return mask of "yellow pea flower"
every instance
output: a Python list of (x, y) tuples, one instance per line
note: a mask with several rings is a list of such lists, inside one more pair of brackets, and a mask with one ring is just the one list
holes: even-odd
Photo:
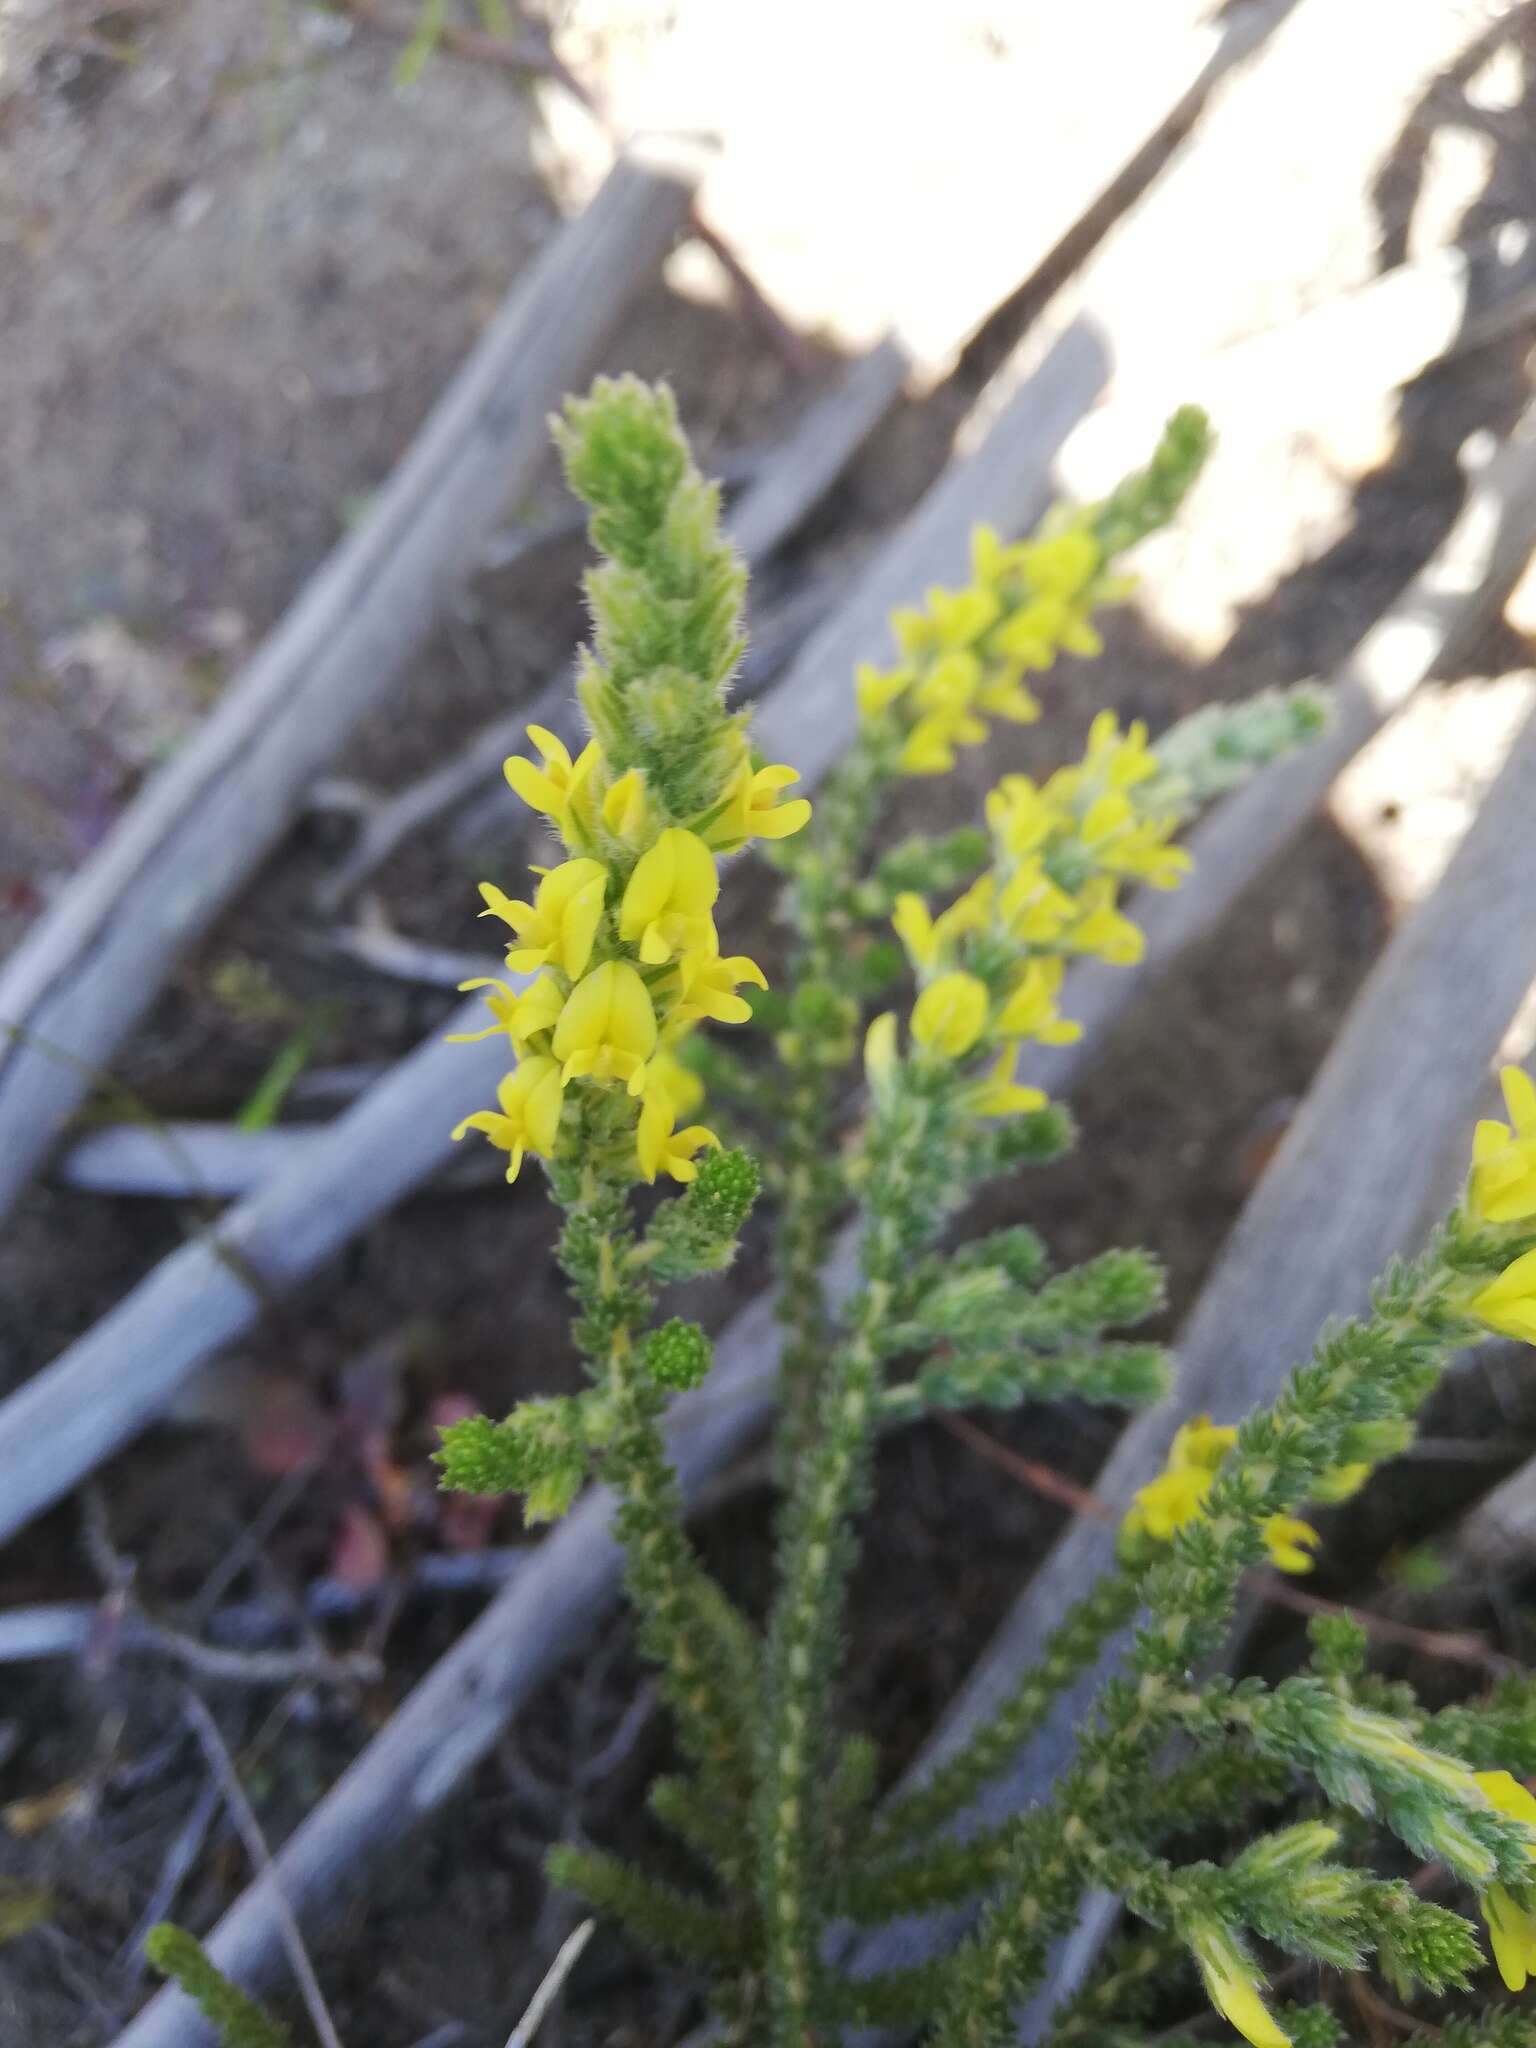
[(980, 588), (992, 590), (1007, 577), (1017, 574), (1027, 554), (1028, 543), (1004, 543), (990, 525), (983, 523), (973, 527), (971, 538), (972, 583)]
[(1312, 1570), (1315, 1561), (1311, 1553), (1321, 1546), (1321, 1535), (1311, 1524), (1291, 1515), (1277, 1514), (1267, 1518), (1262, 1525), (1260, 1532), (1271, 1562), (1278, 1570), (1295, 1575), (1304, 1574)]
[(935, 919), (929, 912), (924, 899), (912, 892), (901, 892), (895, 900), (891, 924), (913, 964), (922, 969), (932, 968), (954, 943), (965, 934), (983, 929), (990, 918), (994, 889), (992, 877), (984, 874)]
[(639, 848), (650, 835), (651, 815), (643, 773), (637, 768), (631, 768), (613, 782), (602, 797), (601, 814), (604, 826), (611, 835), (628, 847)]
[(1016, 664), (995, 669), (977, 688), (975, 700), (978, 708), (1006, 721), (1019, 724), (1032, 723), (1040, 718), (1042, 710), (1040, 702), (1022, 681), (1021, 670)]
[(949, 1059), (960, 1059), (976, 1045), (985, 1031), (989, 999), (986, 986), (978, 977), (962, 971), (953, 971), (937, 978), (920, 992), (911, 1014), (910, 1027), (914, 1040), (923, 1047), (940, 1052)]
[(1176, 1469), (1195, 1469), (1215, 1472), (1238, 1441), (1238, 1431), (1235, 1426), (1214, 1424), (1208, 1412), (1201, 1411), (1192, 1416), (1176, 1430), (1168, 1455), (1169, 1467)]
[(688, 950), (714, 950), (717, 943), (710, 913), (721, 889), (715, 858), (702, 839), (686, 829), (674, 827), (664, 830), (634, 868), (622, 900), (619, 917), (619, 935), (626, 943), (638, 945), (640, 959), (650, 965), (662, 964)]
[(1536, 1344), (1536, 1248), (1514, 1260), (1494, 1281), (1482, 1289), (1470, 1302), (1470, 1312), (1498, 1332), (1524, 1342)]
[(915, 675), (911, 669), (899, 666), (886, 670), (881, 670), (866, 662), (858, 664), (855, 683), (857, 705), (861, 715), (869, 719), (877, 716), (900, 698), (912, 684)]
[(1511, 1126), (1487, 1118), (1478, 1122), (1474, 1137), (1471, 1205), (1480, 1219), (1503, 1224), (1536, 1215), (1536, 1085), (1522, 1069), (1509, 1064), (1501, 1070), (1501, 1084)]
[(565, 1003), (554, 1031), (551, 1051), (563, 1064), (563, 1081), (585, 1076), (600, 1082), (623, 1081), (631, 1095), (640, 1095), (645, 1085), (647, 1062), (657, 1043), (657, 1025), (651, 998), (637, 970), (627, 961), (609, 961), (594, 969), (578, 982)]
[(1157, 758), (1147, 744), (1147, 726), (1138, 719), (1122, 735), (1115, 711), (1105, 710), (1096, 715), (1091, 725), (1082, 768), (1085, 777), (1100, 783), (1110, 790), (1123, 791), (1136, 786), (1157, 773)]
[(659, 1171), (684, 1185), (698, 1177), (694, 1155), (705, 1146), (719, 1147), (719, 1140), (713, 1132), (699, 1124), (678, 1131), (674, 1128), (678, 1111), (667, 1090), (652, 1078), (646, 1086), (636, 1134), (636, 1153), (640, 1170), (647, 1183), (654, 1183)]
[(981, 681), (982, 667), (977, 655), (968, 649), (956, 648), (943, 653), (929, 667), (915, 686), (914, 700), (922, 711), (958, 713), (969, 706)]
[(571, 823), (573, 807), (577, 806), (601, 755), (595, 740), (588, 743), (574, 761), (562, 740), (541, 725), (529, 724), (527, 734), (542, 758), (542, 767), (521, 756), (510, 756), (503, 764), (505, 777), (514, 792), (533, 810), (549, 817), (564, 835)]
[(1008, 1039), (1032, 1038), (1043, 1044), (1065, 1044), (1075, 1042), (1081, 1035), (1081, 1025), (1059, 1016), (1056, 1000), (1062, 981), (1062, 962), (1056, 958), (1034, 957), (1025, 963), (993, 1026), (999, 1036)]
[(891, 924), (909, 958), (916, 967), (927, 969), (937, 960), (939, 944), (935, 922), (923, 898), (912, 892), (902, 892), (896, 896)]
[(766, 990), (768, 983), (760, 966), (747, 956), (724, 957), (701, 949), (685, 954), (680, 963), (680, 996), (669, 1023), (686, 1025), (705, 1017), (728, 1025), (749, 1022), (752, 1014), (750, 1003), (733, 992), (744, 982)]
[(530, 972), (551, 963), (575, 980), (586, 968), (603, 912), (607, 885), (607, 870), (596, 860), (583, 858), (565, 862), (544, 874), (532, 903), (510, 898), (492, 883), (479, 884), (486, 907), (480, 915), (497, 917), (511, 927), (516, 941), (507, 949), (507, 963), (515, 972)]
[(455, 1142), (471, 1129), (482, 1132), (496, 1148), (510, 1153), (506, 1177), (510, 1183), (517, 1178), (526, 1151), (548, 1159), (554, 1155), (562, 1110), (564, 1082), (558, 1062), (547, 1055), (525, 1059), (497, 1085), (499, 1111), (478, 1111), (463, 1119), (451, 1132)]
[(973, 588), (953, 590), (932, 586), (926, 593), (926, 611), (902, 609), (892, 614), (891, 624), (901, 650), (909, 654), (966, 648), (982, 637), (996, 621), (1001, 609), (1000, 600), (992, 590)]
[(1333, 1468), (1325, 1472), (1314, 1488), (1313, 1498), (1322, 1505), (1337, 1505), (1351, 1498), (1360, 1491), (1371, 1476), (1374, 1468), (1371, 1463), (1364, 1461), (1353, 1461)]
[(1015, 1076), (1018, 1048), (1016, 1043), (1003, 1047), (990, 1073), (963, 1092), (963, 1106), (970, 1114), (981, 1117), (998, 1117), (1033, 1111), (1044, 1107), (1048, 1099), (1045, 1092), (1036, 1087), (1017, 1083)]
[(1183, 1527), (1198, 1516), (1215, 1477), (1213, 1470), (1193, 1465), (1170, 1467), (1135, 1492), (1133, 1502), (1121, 1525), (1122, 1539), (1144, 1535), (1166, 1543)]
[(481, 1031), (446, 1035), (445, 1043), (475, 1043), (505, 1030), (519, 1058), (524, 1054), (532, 1037), (554, 1026), (565, 998), (551, 976), (541, 975), (531, 986), (518, 993), (496, 978), (475, 978), (458, 984), (462, 994), (481, 989), (493, 991), (484, 998), (494, 1022)]
[(914, 775), (950, 773), (956, 764), (955, 746), (981, 744), (989, 735), (985, 722), (964, 708), (935, 711), (919, 719), (908, 736), (898, 759), (898, 766), (903, 773)]
[(1005, 774), (985, 799), (986, 821), (1004, 852), (1017, 861), (1036, 852), (1062, 824), (1070, 822), (1070, 813), (1049, 802), (1031, 778), (1022, 774)]
[(1212, 2006), (1256, 2048), (1292, 2048), (1291, 2040), (1269, 2010), (1262, 1997), (1255, 1968), (1228, 1931), (1215, 1923), (1208, 1923), (1192, 1933), (1191, 1944)]
[(1134, 965), (1142, 958), (1145, 948), (1144, 936), (1139, 927), (1115, 908), (1116, 885), (1109, 877), (1094, 876), (1078, 893), (1079, 919), (1065, 936), (1064, 942), (1073, 950), (1094, 955), (1113, 965)]
[(1009, 879), (998, 898), (998, 918), (1009, 936), (1026, 945), (1052, 945), (1059, 941), (1078, 916), (1078, 901), (1049, 878), (1038, 855), (1030, 855)]
[[(1529, 1975), (1536, 1974), (1536, 1912), (1522, 1904), (1502, 1885), (1494, 1885), (1479, 1899), (1480, 1908), (1489, 1930), (1495, 1961), (1505, 1986), (1513, 1993), (1523, 1992)], [(1496, 1810), (1536, 1830), (1536, 1800), (1528, 1788), (1506, 1771), (1474, 1772), (1475, 1783)], [(1536, 1838), (1526, 1852), (1536, 1862)]]
[(705, 1097), (705, 1086), (699, 1076), (669, 1049), (660, 1047), (648, 1064), (649, 1081), (665, 1091), (678, 1115), (685, 1116), (698, 1107)]
[(753, 838), (776, 840), (798, 833), (810, 819), (812, 808), (808, 800), (798, 797), (780, 803), (777, 793), (800, 779), (798, 771), (782, 763), (754, 770), (746, 753), (733, 774), (723, 809), (703, 831), (708, 845), (720, 851), (732, 851)]

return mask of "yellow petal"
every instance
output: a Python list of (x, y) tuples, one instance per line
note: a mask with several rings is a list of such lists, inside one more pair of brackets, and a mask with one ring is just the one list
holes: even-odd
[(985, 1029), (989, 1000), (986, 986), (975, 976), (959, 970), (941, 976), (922, 991), (914, 1006), (911, 1018), (912, 1035), (920, 1045), (937, 1049), (953, 1060), (962, 1057), (976, 1045)]
[(1505, 1102), (1515, 1130), (1522, 1138), (1536, 1137), (1536, 1083), (1519, 1067), (1507, 1064), (1501, 1071), (1501, 1084)]

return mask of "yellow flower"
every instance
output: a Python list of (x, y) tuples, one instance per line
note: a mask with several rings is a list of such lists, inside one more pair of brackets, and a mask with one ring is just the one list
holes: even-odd
[(856, 672), (856, 698), (859, 711), (866, 718), (874, 718), (891, 706), (910, 686), (914, 679), (913, 670), (900, 666), (882, 671), (866, 661), (858, 665)]
[(660, 1048), (648, 1063), (649, 1083), (664, 1089), (678, 1115), (686, 1116), (704, 1100), (705, 1086), (699, 1076), (669, 1049)]
[(1048, 1098), (1040, 1088), (1016, 1083), (1015, 1076), (1018, 1048), (1016, 1043), (1003, 1047), (989, 1073), (965, 1091), (962, 1099), (964, 1107), (970, 1114), (981, 1117), (997, 1117), (1033, 1111), (1044, 1107)]
[(565, 998), (552, 977), (542, 974), (532, 985), (518, 993), (497, 978), (476, 978), (458, 984), (462, 993), (484, 988), (493, 991), (484, 998), (494, 1022), (481, 1031), (447, 1035), (445, 1043), (475, 1043), (505, 1030), (519, 1058), (524, 1054), (532, 1037), (554, 1026)]
[(986, 797), (985, 808), (988, 824), (1004, 853), (1018, 861), (1037, 851), (1060, 826), (1071, 822), (1069, 813), (1049, 802), (1030, 776), (1008, 773)]
[(680, 963), (680, 995), (670, 1023), (688, 1023), (706, 1017), (722, 1023), (735, 1024), (748, 1022), (752, 1014), (750, 1003), (733, 992), (743, 982), (766, 990), (768, 985), (761, 967), (747, 956), (724, 957), (698, 949), (684, 955)]
[(914, 965), (927, 970), (948, 954), (955, 941), (967, 933), (983, 929), (988, 922), (993, 898), (993, 877), (984, 874), (936, 919), (931, 916), (923, 899), (912, 892), (901, 892), (895, 900), (892, 925)]
[(994, 1024), (997, 1034), (1006, 1039), (1031, 1038), (1045, 1044), (1067, 1044), (1081, 1037), (1081, 1025), (1060, 1017), (1055, 1003), (1062, 980), (1062, 964), (1059, 959), (1038, 957), (1026, 961)]
[(998, 901), (998, 918), (1009, 936), (1023, 944), (1048, 946), (1057, 943), (1078, 915), (1078, 901), (1049, 878), (1039, 857), (1031, 854), (1005, 884)]
[(694, 1125), (677, 1132), (674, 1128), (678, 1111), (668, 1091), (653, 1078), (646, 1085), (636, 1135), (636, 1152), (640, 1171), (647, 1182), (653, 1183), (661, 1171), (680, 1183), (691, 1182), (698, 1176), (694, 1156), (704, 1146), (719, 1147), (719, 1139), (703, 1125)]
[(1500, 1333), (1536, 1345), (1536, 1249), (1532, 1249), (1516, 1259), (1491, 1283), (1480, 1291), (1470, 1302), (1471, 1313)]
[(1315, 1486), (1312, 1498), (1324, 1505), (1336, 1505), (1351, 1498), (1361, 1490), (1373, 1472), (1373, 1465), (1365, 1461), (1353, 1461), (1333, 1468), (1324, 1473)]
[(982, 677), (981, 663), (975, 653), (957, 647), (941, 654), (925, 671), (914, 688), (914, 700), (924, 712), (962, 712), (971, 704)]
[(542, 768), (522, 756), (511, 756), (503, 763), (505, 778), (516, 794), (534, 811), (549, 816), (563, 834), (568, 834), (574, 808), (579, 805), (585, 787), (600, 758), (596, 741), (589, 742), (574, 762), (566, 746), (557, 736), (540, 725), (530, 724), (526, 731), (542, 758)]
[(1094, 656), (1102, 650), (1102, 640), (1089, 621), (1092, 608), (1125, 594), (1122, 581), (1100, 576), (1102, 557), (1099, 545), (1080, 514), (1076, 521), (1058, 533), (1028, 544), (1021, 552), (1021, 565), (1032, 595), (997, 628), (991, 643), (994, 650), (1013, 657), (1029, 668), (1050, 668), (1058, 651)]
[(913, 892), (902, 892), (896, 896), (891, 924), (914, 966), (925, 969), (932, 966), (937, 959), (939, 943), (935, 923), (923, 898)]
[(650, 835), (651, 816), (643, 773), (637, 768), (631, 768), (613, 782), (602, 797), (601, 814), (604, 826), (611, 835), (627, 847), (638, 849)]
[(983, 523), (972, 529), (971, 541), (972, 583), (982, 589), (991, 590), (1006, 578), (1017, 574), (1028, 552), (1028, 543), (1004, 543), (990, 525)]
[(1143, 721), (1134, 721), (1122, 736), (1116, 714), (1110, 709), (1096, 715), (1091, 725), (1082, 768), (1084, 777), (1111, 790), (1122, 791), (1134, 787), (1157, 773), (1157, 757), (1147, 745), (1147, 727)]
[(892, 614), (891, 624), (901, 650), (907, 654), (967, 648), (984, 635), (997, 619), (1002, 605), (992, 590), (967, 588), (956, 591), (933, 586), (926, 592), (926, 611), (899, 610)]
[(811, 817), (811, 804), (802, 797), (780, 802), (777, 793), (800, 779), (798, 771), (781, 763), (754, 770), (746, 752), (732, 777), (723, 807), (703, 832), (708, 844), (719, 851), (733, 851), (751, 838), (778, 840), (799, 832)]
[(1012, 723), (1022, 724), (1035, 722), (1041, 715), (1041, 703), (1023, 683), (1016, 667), (1010, 666), (995, 669), (981, 682), (974, 701), (981, 710)]
[(919, 994), (910, 1019), (911, 1035), (920, 1046), (937, 1051), (951, 1059), (960, 1059), (976, 1045), (985, 1030), (989, 999), (985, 984), (972, 974), (954, 970), (937, 978)]
[(1197, 1518), (1214, 1479), (1214, 1471), (1194, 1465), (1171, 1466), (1135, 1493), (1132, 1507), (1122, 1522), (1122, 1537), (1148, 1536), (1158, 1541), (1168, 1541), (1186, 1524)]
[(666, 828), (634, 867), (619, 912), (619, 936), (628, 944), (638, 943), (639, 958), (647, 964), (660, 965), (689, 950), (713, 951), (718, 946), (710, 913), (721, 889), (715, 858), (702, 839), (681, 827)]
[(1502, 1224), (1536, 1215), (1536, 1084), (1519, 1068), (1509, 1064), (1501, 1070), (1502, 1089), (1513, 1129), (1493, 1119), (1478, 1122), (1474, 1138), (1471, 1204), (1479, 1219)]
[(1292, 1574), (1305, 1574), (1313, 1569), (1314, 1559), (1310, 1553), (1320, 1547), (1322, 1539), (1318, 1531), (1307, 1522), (1291, 1515), (1277, 1514), (1269, 1517), (1262, 1523), (1260, 1531), (1272, 1564), (1279, 1570)]
[(1072, 950), (1092, 954), (1113, 965), (1135, 965), (1145, 951), (1145, 940), (1140, 928), (1115, 908), (1116, 884), (1107, 877), (1093, 877), (1078, 893), (1079, 918), (1064, 939)]
[(1219, 1468), (1238, 1440), (1238, 1431), (1234, 1426), (1214, 1424), (1208, 1412), (1194, 1414), (1178, 1428), (1170, 1447), (1168, 1462), (1172, 1469), (1196, 1469), (1214, 1472)]
[(564, 1081), (556, 1059), (540, 1055), (524, 1060), (498, 1084), (499, 1112), (481, 1110), (463, 1119), (451, 1133), (456, 1142), (471, 1128), (484, 1133), (494, 1146), (511, 1154), (506, 1179), (515, 1182), (526, 1150), (545, 1158), (554, 1156), (563, 1102)]
[(647, 1062), (657, 1043), (657, 1026), (651, 998), (637, 970), (626, 961), (608, 961), (580, 979), (566, 1001), (555, 1028), (552, 1049), (555, 1057), (563, 1062), (563, 1080), (586, 1076), (601, 1082), (624, 1081), (631, 1095), (639, 1095), (645, 1086)]
[(1255, 1968), (1226, 1929), (1209, 1922), (1192, 1934), (1191, 1943), (1212, 2006), (1256, 2048), (1292, 2048), (1290, 2039), (1263, 2001)]
[[(1536, 1912), (1522, 1904), (1502, 1885), (1493, 1885), (1480, 1900), (1480, 1908), (1488, 1926), (1496, 1964), (1507, 1988), (1516, 1994), (1524, 1989), (1529, 1975), (1536, 1972)], [(1536, 1830), (1536, 1797), (1507, 1771), (1474, 1772), (1475, 1782), (1494, 1809)], [(1536, 1838), (1526, 1851), (1536, 1862)]]
[(597, 860), (582, 858), (563, 863), (542, 876), (533, 904), (511, 899), (491, 883), (479, 884), (486, 908), (480, 915), (496, 916), (512, 928), (517, 941), (507, 949), (507, 963), (515, 972), (531, 972), (549, 962), (574, 979), (580, 976), (588, 963), (605, 904), (607, 872)]
[(955, 745), (979, 744), (989, 736), (986, 724), (966, 708), (943, 708), (920, 718), (908, 736), (898, 760), (902, 773), (914, 775), (949, 773), (956, 764)]

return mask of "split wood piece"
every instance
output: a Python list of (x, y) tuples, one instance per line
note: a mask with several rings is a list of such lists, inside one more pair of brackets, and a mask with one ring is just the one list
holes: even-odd
[[(1307, 1357), (1325, 1320), (1364, 1309), (1372, 1282), (1393, 1257), (1416, 1249), (1469, 1158), (1472, 1128), (1501, 1039), (1536, 976), (1536, 895), (1528, 884), (1536, 858), (1536, 714), (1532, 714), (1436, 891), (1397, 932), (1363, 988), (1300, 1111), (1245, 1209), (1176, 1345), (1176, 1399), (1130, 1422), (1093, 1486), (1118, 1512), (1162, 1464), (1180, 1418), (1203, 1409), (1228, 1422), (1277, 1397), (1289, 1372)], [(1046, 1637), (1114, 1559), (1115, 1526), (1080, 1518), (1068, 1528), (1002, 1625), (918, 1761), (912, 1783), (953, 1754), (1038, 1663)], [(1128, 1637), (1122, 1635), (1086, 1678), (1069, 1689), (1011, 1770), (984, 1791), (967, 1820), (993, 1823), (1043, 1798), (1069, 1761), (1098, 1691), (1115, 1669)], [(950, 1944), (968, 1916), (947, 1914), (870, 1937), (855, 1950), (860, 1973), (917, 1960)], [(1057, 1972), (1067, 1944), (1041, 2000), (1058, 1998), (1070, 1987)]]
[(308, 787), (403, 673), (506, 502), (524, 489), (547, 454), (547, 417), (572, 381), (584, 377), (634, 294), (648, 282), (688, 217), (695, 179), (679, 157), (675, 164), (621, 162), (586, 213), (555, 236), (510, 295), (362, 522), (341, 542), (193, 738), (135, 799), (106, 840), (29, 932), (0, 976), (0, 1214), (5, 1212), (90, 1086), (183, 957), (269, 854), (303, 804)]
[[(889, 337), (851, 367), (824, 398), (810, 410), (726, 516), (726, 529), (750, 567), (761, 566), (813, 511), (894, 404), (904, 386), (910, 365), (899, 341)], [(528, 723), (540, 724), (569, 737), (574, 724), (575, 672), (486, 724), (455, 756), (386, 800), (360, 830), (354, 847), (314, 891), (315, 908), (331, 916), (410, 838), (488, 787), (499, 787), (502, 761), (523, 744)], [(748, 657), (760, 685), (772, 673)], [(736, 693), (741, 699), (753, 694), (744, 673)]]
[[(187, 1375), (258, 1320), (266, 1298), (297, 1282), (435, 1171), (449, 1154), (449, 1129), (491, 1099), (505, 1059), (505, 1045), (450, 1046), (433, 1038), (327, 1129), (325, 1139), (226, 1216), (216, 1231), (171, 1255), (100, 1322), (0, 1406), (0, 1469), (17, 1475), (0, 1500), (0, 1543), (158, 1415)], [(902, 597), (962, 563), (977, 521), (1014, 533), (1039, 487), (1030, 461), (1040, 446), (1039, 398), (1045, 393), (1047, 419), (1065, 425), (1062, 398), (1080, 377), (1082, 354), (1066, 351), (1006, 405), (975, 452), (940, 478), (860, 582), (847, 606), (811, 643), (822, 651), (812, 666), (803, 657), (771, 697), (753, 735), (760, 745), (798, 763), (809, 787), (829, 769), (851, 724), (853, 663), (887, 633), (886, 614)], [(485, 1013), (473, 998), (449, 1022), (450, 1030), (478, 1029)], [(837, 745), (824, 744), (827, 729), (836, 728)]]

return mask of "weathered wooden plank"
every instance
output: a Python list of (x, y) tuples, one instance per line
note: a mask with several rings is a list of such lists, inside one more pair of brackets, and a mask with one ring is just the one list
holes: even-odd
[(680, 158), (672, 165), (621, 162), (587, 213), (561, 230), (512, 292), (363, 521), (341, 542), (196, 734), (143, 791), (0, 972), (0, 1214), (4, 1213), (89, 1088), (91, 1072), (109, 1060), (182, 957), (255, 871), (300, 809), (308, 786), (407, 667), (502, 505), (528, 483), (547, 451), (547, 414), (591, 367), (603, 342), (689, 217), (694, 180)]

